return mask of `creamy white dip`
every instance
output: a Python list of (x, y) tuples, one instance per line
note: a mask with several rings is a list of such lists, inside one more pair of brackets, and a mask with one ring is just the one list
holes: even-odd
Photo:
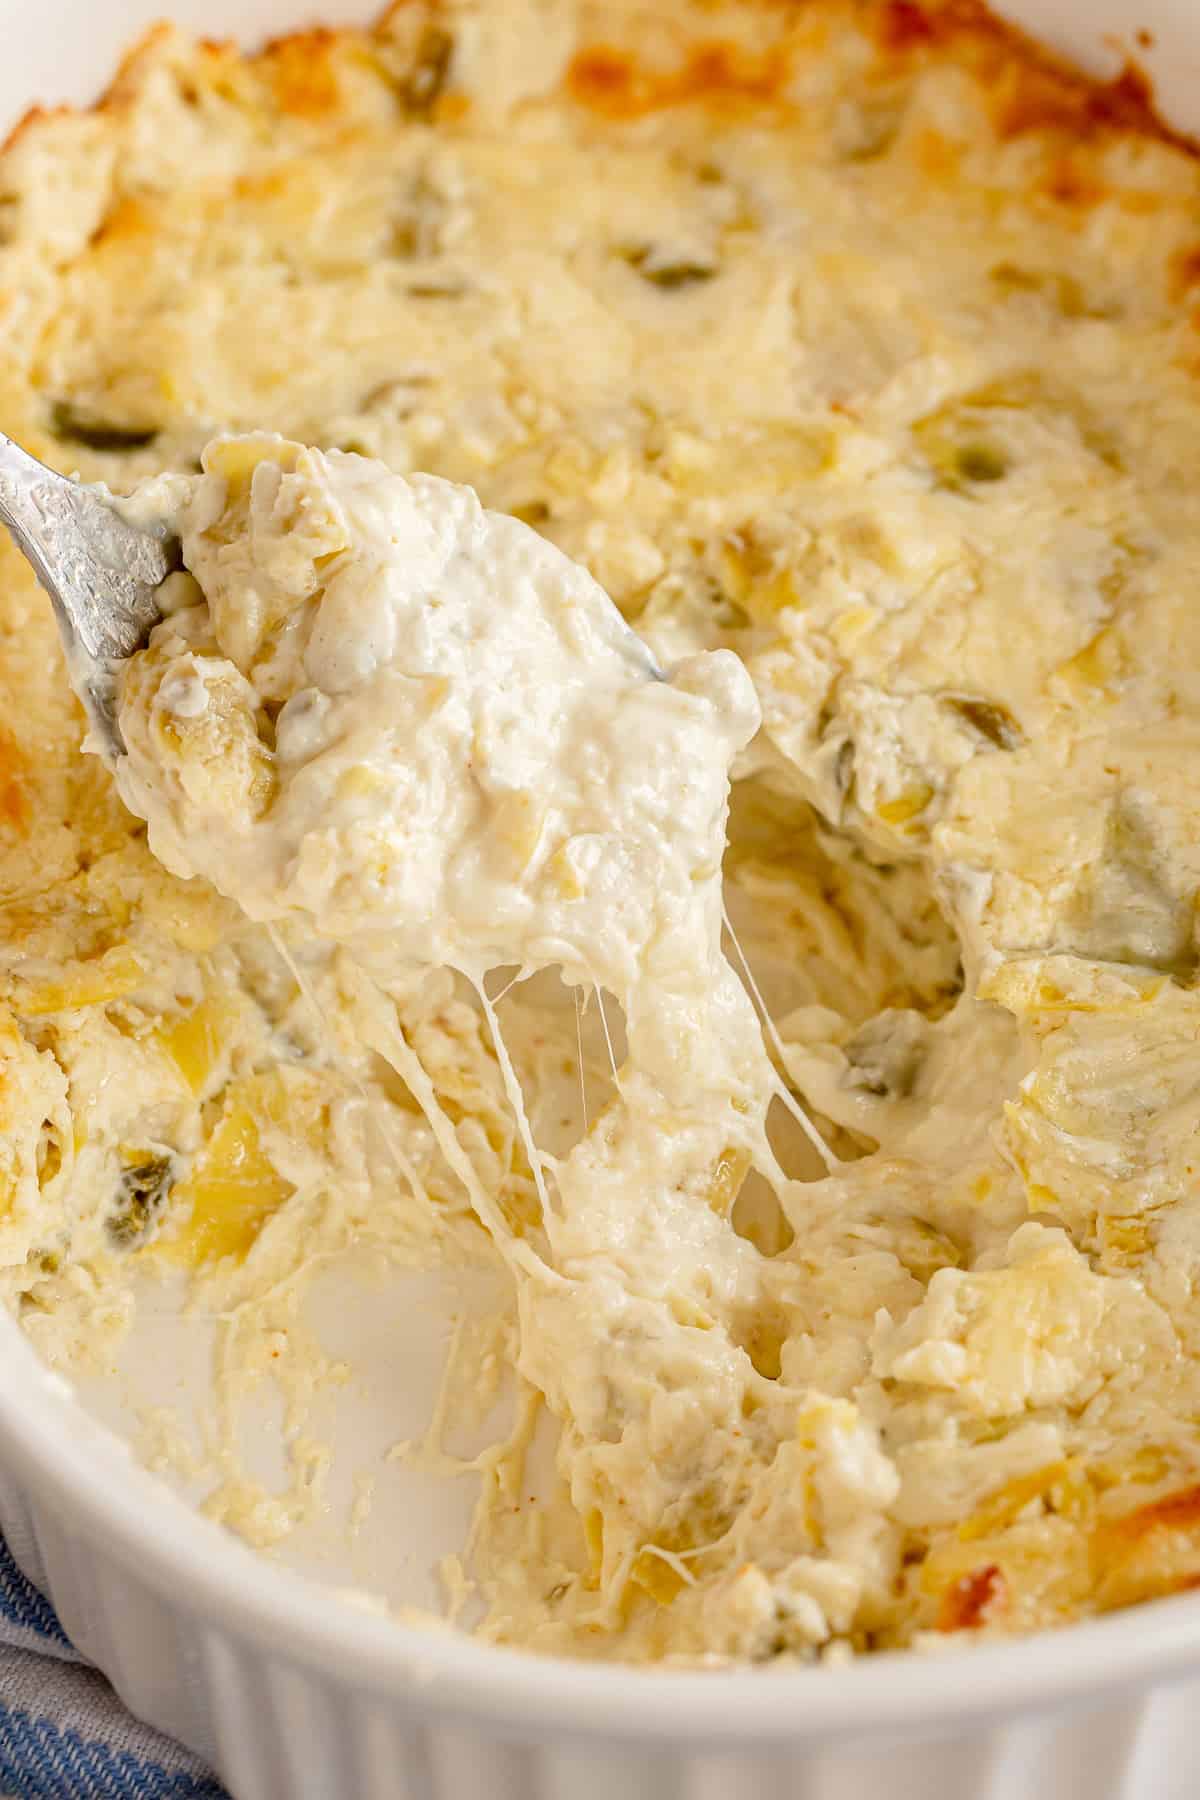
[[(177, 874), (205, 876), (258, 920), (300, 914), (337, 941), (382, 940), (382, 956), (455, 966), (475, 977), (498, 962), (563, 966), (565, 977), (631, 990), (643, 958), (691, 958), (676, 937), (714, 932), (729, 759), (755, 732), (759, 707), (743, 664), (729, 651), (687, 657), (666, 680), (591, 575), (517, 519), (485, 512), (471, 490), (431, 477), (400, 478), (375, 461), (263, 438), (217, 443), (196, 482), (168, 489), (187, 564), (200, 586), (159, 631), (121, 711), (130, 753), (117, 770), (121, 796), (148, 822), (154, 853)], [(214, 729), (236, 759), (251, 749), (240, 793), (186, 748)], [(148, 668), (158, 675), (152, 696), (143, 694)]]

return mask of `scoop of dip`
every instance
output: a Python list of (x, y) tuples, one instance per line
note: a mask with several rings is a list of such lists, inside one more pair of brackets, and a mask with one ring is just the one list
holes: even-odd
[(567, 978), (629, 988), (640, 957), (691, 954), (671, 947), (680, 932), (711, 930), (731, 759), (757, 728), (758, 704), (744, 665), (729, 651), (687, 657), (665, 678), (591, 575), (517, 519), (484, 511), (471, 489), (421, 475), (406, 480), (368, 458), (257, 436), (212, 443), (196, 479), (152, 482), (135, 505), (165, 508), (191, 574), (172, 583), (170, 615), (125, 673), (119, 712), (128, 752), (116, 774), (123, 799), (148, 822), (152, 850), (175, 874), (204, 876), (258, 920), (303, 915), (323, 937), (354, 942), (380, 966), (402, 960), (455, 966), (476, 977), (495, 964), (562, 965)]

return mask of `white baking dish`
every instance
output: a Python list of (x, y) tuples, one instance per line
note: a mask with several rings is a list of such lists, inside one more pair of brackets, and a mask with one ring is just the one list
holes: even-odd
[[(1183, 1800), (1200, 1794), (1200, 1596), (1179, 1598), (1032, 1641), (937, 1656), (880, 1657), (857, 1667), (800, 1673), (675, 1674), (551, 1663), (484, 1647), (451, 1633), (409, 1629), (345, 1603), (314, 1582), (263, 1560), (195, 1513), (151, 1475), (44, 1370), (12, 1321), (0, 1315), (0, 1523), (22, 1567), (49, 1593), (73, 1641), (106, 1672), (131, 1708), (211, 1760), (238, 1800), (714, 1800), (850, 1800), (869, 1795), (956, 1800)], [(88, 100), (130, 40), (163, 9), (154, 0), (0, 0), (8, 53), (0, 69), (0, 117), (11, 120), (31, 101)], [(1112, 38), (1150, 28), (1156, 47), (1142, 55), (1175, 122), (1200, 128), (1200, 7), (1192, 0), (1160, 0), (1132, 9), (1116, 0), (1023, 0), (1007, 10), (1043, 38), (1094, 66), (1112, 58)], [(323, 19), (363, 18), (366, 8), (336, 0), (167, 0), (185, 26), (251, 38)], [(423, 1521), (397, 1520), (421, 1560)]]

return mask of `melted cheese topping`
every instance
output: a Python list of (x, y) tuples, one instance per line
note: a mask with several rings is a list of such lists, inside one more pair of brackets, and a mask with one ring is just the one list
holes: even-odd
[[(330, 1362), (286, 1311), (315, 1258), (362, 1239), (398, 1259), (507, 1258), (522, 1318), (499, 1336), (558, 1419), (558, 1488), (528, 1528), (495, 1469), (470, 1560), (491, 1636), (570, 1653), (712, 1659), (865, 1651), (941, 1631), (1024, 1632), (1187, 1586), (1200, 1574), (1196, 939), (1196, 561), (1198, 166), (1150, 127), (1129, 84), (1104, 93), (1062, 74), (958, 3), (827, 0), (795, 6), (413, 0), (371, 31), (293, 38), (255, 57), (161, 33), (134, 56), (102, 111), (34, 119), (3, 153), (0, 386), (8, 428), (50, 460), (123, 491), (164, 476), (155, 504), (184, 507), (205, 605), (187, 579), (130, 699), (163, 793), (155, 840), (192, 880), (165, 871), (102, 771), (84, 760), (48, 611), (14, 552), (0, 545), (0, 1026), (0, 1259), (27, 1329), (68, 1368), (130, 1311), (129, 1278), (183, 1266), (222, 1330), (220, 1379), (290, 1378), (296, 1407)], [(511, 737), (446, 642), (428, 644), (394, 761), (353, 753), (354, 707), (391, 687), (407, 588), (381, 593), (371, 627), (321, 643), (313, 622), (392, 507), (419, 554), (466, 574), (462, 540), (529, 544), (421, 477), (386, 493), (338, 448), (470, 487), (587, 568), (663, 664), (733, 650), (752, 679), (764, 726), (734, 762), (723, 902), (775, 1022), (769, 1059), (716, 945), (718, 889), (710, 870), (692, 895), (709, 1011), (688, 1037), (669, 1008), (639, 1017), (637, 968), (661, 923), (630, 904), (718, 855), (726, 760), (750, 721), (738, 675), (650, 683), (591, 587), (574, 587), (612, 689), (565, 693), (574, 653), (549, 631), (550, 683), (531, 684), (512, 649), (543, 611), (487, 617), (487, 641), (523, 698)], [(378, 854), (379, 895), (409, 932), (407, 953), (458, 966), (366, 981), (360, 958), (304, 942), (296, 921), (314, 911), (339, 935), (366, 903), (352, 849), (360, 827)], [(197, 1476), (213, 1514), (273, 1542), (314, 1502), (318, 1451), (294, 1432), (284, 1484), (268, 1491), (216, 1448)], [(631, 739), (604, 731), (616, 704), (663, 750), (702, 735), (670, 816), (572, 758), (585, 741), (628, 768)], [(499, 952), (582, 971), (601, 945), (617, 945), (607, 1004), (576, 1015), (551, 974), (484, 1005), (472, 983)], [(267, 424), (329, 454), (283, 470), (278, 445), (196, 474), (206, 443)], [(621, 909), (586, 882), (638, 845)], [(828, 1172), (777, 1090), (781, 1080), (837, 1152)], [(462, 781), (467, 730), (483, 729), (491, 786)], [(452, 818), (420, 811), (432, 776), (469, 803)], [(609, 839), (609, 861), (554, 860), (586, 835)], [(234, 870), (265, 919), (255, 924), (221, 894)], [(304, 681), (329, 703), (285, 720)], [(437, 909), (400, 889), (418, 865)]]

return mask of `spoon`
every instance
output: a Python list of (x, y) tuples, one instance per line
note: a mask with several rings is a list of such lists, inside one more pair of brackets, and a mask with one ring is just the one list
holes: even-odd
[(66, 657), (68, 672), (105, 760), (112, 764), (125, 750), (115, 715), (115, 664), (142, 647), (161, 615), (156, 591), (167, 575), (181, 566), (179, 542), (163, 529), (140, 528), (126, 521), (101, 489), (58, 475), (0, 432), (0, 517), (51, 599)]
[[(83, 703), (92, 734), (90, 744), (111, 767), (126, 750), (115, 715), (115, 665), (142, 647), (163, 613), (156, 592), (167, 575), (182, 566), (180, 543), (164, 525), (141, 528), (124, 519), (103, 489), (58, 475), (0, 432), (0, 517), (51, 599), (73, 687)], [(625, 626), (633, 652), (653, 680), (668, 679), (650, 650), (631, 627)]]

